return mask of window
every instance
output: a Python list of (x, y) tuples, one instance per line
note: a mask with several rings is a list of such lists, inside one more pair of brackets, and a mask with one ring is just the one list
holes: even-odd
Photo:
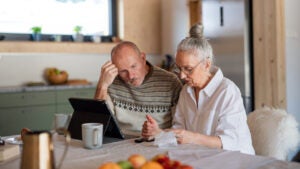
[(29, 40), (32, 32), (31, 28), (37, 26), (42, 28), (42, 40), (52, 40), (53, 37), (57, 35), (61, 36), (63, 41), (71, 41), (74, 33), (74, 28), (79, 25), (82, 29), (81, 33), (84, 35), (85, 41), (89, 41), (92, 36), (111, 37), (116, 35), (116, 0), (7, 0), (0, 5), (0, 40)]

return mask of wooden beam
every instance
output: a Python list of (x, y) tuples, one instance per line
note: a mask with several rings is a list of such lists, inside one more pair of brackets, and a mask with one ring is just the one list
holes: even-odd
[(261, 107), (265, 105), (280, 108), (286, 108), (286, 82), (285, 73), (286, 69), (285, 64), (285, 37), (284, 30), (285, 26), (284, 11), (284, 0), (253, 0), (253, 26), (254, 58), (254, 86), (255, 108)]
[(197, 23), (202, 23), (201, 15), (202, 11), (201, 0), (189, 0), (189, 6), (190, 22), (190, 26), (191, 26)]
[(83, 43), (75, 42), (42, 42), (10, 41), (3, 41), (5, 42), (0, 42), (0, 52), (3, 53), (88, 53), (105, 54), (110, 53), (111, 49), (117, 44), (115, 43), (97, 43), (81, 42)]
[(137, 44), (141, 51), (148, 53), (155, 54), (161, 54), (161, 18), (162, 14), (161, 7), (161, 0), (123, 0), (124, 20), (124, 35), (123, 40), (128, 40), (133, 42)]

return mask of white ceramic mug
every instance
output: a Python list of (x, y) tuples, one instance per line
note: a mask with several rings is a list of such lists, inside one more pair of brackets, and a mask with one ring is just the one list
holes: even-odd
[(99, 123), (85, 123), (83, 124), (82, 125), (82, 136), (83, 146), (88, 149), (96, 149), (101, 147), (102, 146), (103, 138), (103, 124)]
[(70, 121), (71, 119), (71, 114), (55, 114), (54, 125), (55, 130), (59, 133), (57, 134), (63, 134), (61, 129), (64, 128), (62, 129), (67, 129)]

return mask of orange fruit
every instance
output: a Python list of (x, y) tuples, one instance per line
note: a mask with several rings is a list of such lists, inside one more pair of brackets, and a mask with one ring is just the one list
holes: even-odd
[(163, 167), (157, 162), (153, 161), (149, 161), (145, 163), (141, 168), (142, 169), (163, 169)]
[(108, 162), (103, 164), (97, 169), (121, 169), (121, 167), (116, 163), (112, 162)]
[(128, 159), (128, 160), (132, 165), (133, 168), (136, 169), (140, 168), (145, 162), (146, 164), (147, 159), (142, 155), (138, 154), (135, 154), (131, 155)]

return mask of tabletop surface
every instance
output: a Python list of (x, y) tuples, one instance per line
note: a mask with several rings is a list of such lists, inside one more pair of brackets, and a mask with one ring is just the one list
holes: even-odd
[[(161, 148), (154, 146), (152, 142), (135, 143), (133, 139), (126, 140), (107, 144), (105, 144), (99, 149), (90, 150), (83, 148), (81, 141), (72, 139), (65, 159), (62, 165), (61, 169), (98, 169), (101, 164), (110, 161), (116, 162), (122, 160), (126, 160), (131, 154), (140, 154), (144, 156), (148, 159), (150, 159), (156, 155), (164, 153), (169, 155), (172, 160), (177, 160), (190, 165), (197, 169), (253, 169), (257, 168), (264, 169), (273, 168), (286, 169), (300, 169), (300, 163), (277, 160), (273, 158), (243, 154), (238, 152), (210, 149), (202, 146), (187, 144), (174, 147)], [(54, 134), (53, 137), (55, 161), (59, 162), (65, 145), (64, 141), (64, 137), (61, 135)], [(1, 163), (0, 164), (1, 169), (20, 169), (20, 157), (14, 159)]]

